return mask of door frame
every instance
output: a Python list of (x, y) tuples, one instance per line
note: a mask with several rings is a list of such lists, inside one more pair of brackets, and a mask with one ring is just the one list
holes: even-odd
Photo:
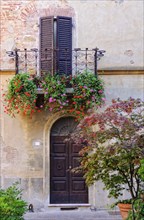
[[(73, 116), (69, 114), (61, 114), (58, 112), (59, 113), (52, 114), (47, 117), (47, 120), (44, 127), (43, 132), (43, 175), (43, 198), (45, 202), (45, 204), (49, 206), (51, 205), (50, 202), (50, 139), (51, 129), (54, 123), (59, 119), (65, 117), (69, 117)], [(94, 185), (90, 187), (88, 187), (88, 205), (89, 203), (94, 205), (95, 201), (95, 197), (93, 196), (95, 193), (95, 189)]]

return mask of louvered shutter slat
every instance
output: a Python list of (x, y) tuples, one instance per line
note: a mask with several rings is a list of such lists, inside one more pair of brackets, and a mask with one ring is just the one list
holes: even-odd
[(72, 74), (72, 18), (68, 17), (57, 16), (57, 46), (58, 50), (57, 57), (57, 70), (59, 73), (60, 74), (64, 74), (68, 75)]
[(53, 37), (54, 21), (54, 17), (45, 17), (40, 19), (40, 66), (41, 72), (44, 72), (53, 74), (53, 52), (54, 42)]

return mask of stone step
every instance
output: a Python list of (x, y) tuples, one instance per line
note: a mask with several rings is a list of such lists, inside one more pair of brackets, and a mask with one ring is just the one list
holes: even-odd
[(88, 211), (76, 210), (74, 211), (52, 211), (40, 213), (41, 212), (33, 213), (27, 213), (24, 218), (26, 220), (122, 220), (121, 216), (118, 214), (116, 214), (114, 213), (110, 215), (107, 211)]
[[(118, 218), (112, 217), (114, 218), (110, 217), (109, 218), (101, 217), (89, 218), (91, 217), (87, 218), (87, 220), (122, 220), (122, 218)], [(53, 218), (49, 217), (51, 218), (45, 217), (47, 218), (39, 217), (37, 218), (26, 218), (23, 220), (57, 220), (59, 219), (57, 218)], [(72, 218), (66, 217), (68, 218), (63, 218), (58, 220), (75, 220)], [(83, 220), (83, 218), (76, 218), (76, 220)]]
[[(110, 218), (104, 217), (92, 217), (94, 218), (89, 217), (85, 218), (81, 218), (77, 217), (76, 220), (122, 220), (122, 218), (121, 217), (117, 218), (119, 217), (108, 217)], [(56, 217), (58, 218), (48, 217), (44, 218), (42, 217), (38, 217), (36, 218), (23, 218), (26, 220), (74, 220), (74, 218), (73, 217), (61, 218)]]

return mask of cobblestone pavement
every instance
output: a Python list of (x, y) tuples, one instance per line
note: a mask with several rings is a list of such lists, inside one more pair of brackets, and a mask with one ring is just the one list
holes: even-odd
[(25, 220), (122, 220), (122, 219), (120, 215), (114, 212), (109, 214), (107, 211), (102, 211), (80, 210), (73, 210), (68, 211), (51, 211), (41, 212), (27, 213), (25, 216)]

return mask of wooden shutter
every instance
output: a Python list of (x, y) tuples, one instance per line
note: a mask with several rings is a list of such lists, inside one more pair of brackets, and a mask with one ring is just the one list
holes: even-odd
[(40, 18), (40, 66), (41, 72), (44, 72), (53, 74), (53, 57), (54, 41), (53, 37), (54, 27), (54, 17), (42, 17), (44, 18)]
[(57, 32), (56, 37), (57, 35), (57, 40), (56, 45), (58, 50), (57, 52), (57, 56), (56, 67), (57, 71), (60, 75), (64, 74), (68, 75), (72, 74), (72, 18), (68, 17), (57, 16)]

